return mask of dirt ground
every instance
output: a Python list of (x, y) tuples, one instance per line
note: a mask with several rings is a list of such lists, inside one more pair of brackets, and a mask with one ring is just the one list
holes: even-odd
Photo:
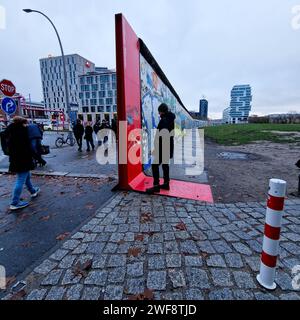
[[(278, 178), (287, 181), (288, 185), (288, 196), (298, 188), (298, 178), (300, 171), (294, 164), (300, 159), (300, 143), (283, 144), (267, 142), (262, 142), (241, 146), (221, 146), (210, 141), (206, 141), (205, 153), (205, 165), (209, 175), (209, 182), (212, 188), (214, 196), (216, 202), (229, 203), (241, 202), (262, 201), (266, 200), (267, 196), (269, 181), (272, 178)], [(223, 152), (240, 152), (248, 154), (248, 160), (233, 160), (223, 159), (219, 154)]]

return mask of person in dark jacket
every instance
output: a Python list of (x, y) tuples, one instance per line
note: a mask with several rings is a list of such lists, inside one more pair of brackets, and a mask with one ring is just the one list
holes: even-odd
[(42, 158), (41, 153), (42, 141), (43, 137), (43, 133), (41, 129), (36, 123), (33, 123), (28, 125), (29, 140), (30, 140), (34, 159), (42, 166), (44, 166), (48, 163)]
[(87, 143), (87, 152), (90, 152), (92, 147), (93, 152), (95, 148), (95, 147), (93, 139), (93, 133), (94, 131), (90, 123), (89, 122), (86, 126), (85, 131), (85, 139)]
[(80, 119), (78, 119), (74, 127), (73, 128), (74, 135), (76, 140), (79, 147), (78, 151), (81, 152), (82, 152), (82, 143), (84, 132), (85, 131)]
[(13, 194), (13, 198), (10, 207), (11, 210), (16, 210), (24, 208), (28, 206), (29, 202), (22, 201), (20, 199), (24, 185), (25, 184), (27, 188), (30, 193), (32, 198), (36, 198), (40, 192), (40, 189), (32, 186), (31, 180), (31, 176), (30, 171), (34, 169), (33, 155), (29, 137), (27, 124), (27, 120), (21, 117), (15, 117), (12, 124), (7, 128), (6, 132), (8, 139), (9, 161), (10, 162), (9, 171), (17, 174), (17, 179)]
[[(170, 186), (169, 165), (170, 161), (174, 156), (174, 138), (175, 122), (176, 116), (171, 112), (166, 104), (161, 104), (158, 109), (161, 119), (158, 126), (154, 144), (155, 144), (154, 149), (153, 155), (154, 157), (152, 166), (153, 178), (154, 179), (153, 188), (147, 189), (147, 193), (152, 194), (160, 191), (160, 189), (166, 190), (170, 190)], [(160, 179), (159, 168), (161, 164), (163, 171), (164, 184), (160, 186)], [(161, 130), (166, 130), (167, 140), (163, 138), (164, 134)]]

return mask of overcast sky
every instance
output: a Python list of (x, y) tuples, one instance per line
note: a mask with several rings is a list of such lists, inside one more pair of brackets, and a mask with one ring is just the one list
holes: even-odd
[(209, 100), (209, 112), (211, 117), (216, 118), (221, 117), (222, 111), (230, 104), (230, 91), (235, 84), (250, 84), (253, 89), (253, 103), (252, 114), (265, 114), (300, 110), (300, 30), (293, 29), (291, 23), (293, 17), (292, 8), (296, 5), (300, 5), (300, 0), (254, 0), (250, 1), (230, 0), (102, 0), (81, 1), (77, 0), (0, 0), (0, 5), (6, 9), (6, 30), (0, 30), (0, 78), (7, 78), (13, 80), (19, 92), (26, 96), (30, 93), (33, 100), (42, 101), (42, 93), (39, 64), (39, 58), (60, 54), (58, 43), (54, 32), (48, 22), (40, 15), (23, 13), (21, 8), (29, 8), (43, 11), (52, 18), (60, 33), (66, 54), (77, 53), (96, 63), (97, 66), (105, 66), (115, 69), (115, 52), (114, 15), (120, 12), (124, 14), (140, 38), (142, 38), (162, 68), (187, 108), (191, 110), (198, 110), (199, 100), (203, 95)]

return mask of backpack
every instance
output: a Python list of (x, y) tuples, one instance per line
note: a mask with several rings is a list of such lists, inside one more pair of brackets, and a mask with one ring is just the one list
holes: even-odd
[(7, 132), (6, 130), (1, 132), (0, 131), (0, 135), (1, 145), (4, 155), (9, 156), (9, 137)]

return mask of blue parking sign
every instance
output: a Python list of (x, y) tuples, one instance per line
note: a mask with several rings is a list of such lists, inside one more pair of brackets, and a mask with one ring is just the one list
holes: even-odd
[(17, 106), (15, 100), (7, 97), (2, 100), (2, 102), (1, 107), (4, 112), (9, 115), (11, 115), (15, 113), (17, 109)]

